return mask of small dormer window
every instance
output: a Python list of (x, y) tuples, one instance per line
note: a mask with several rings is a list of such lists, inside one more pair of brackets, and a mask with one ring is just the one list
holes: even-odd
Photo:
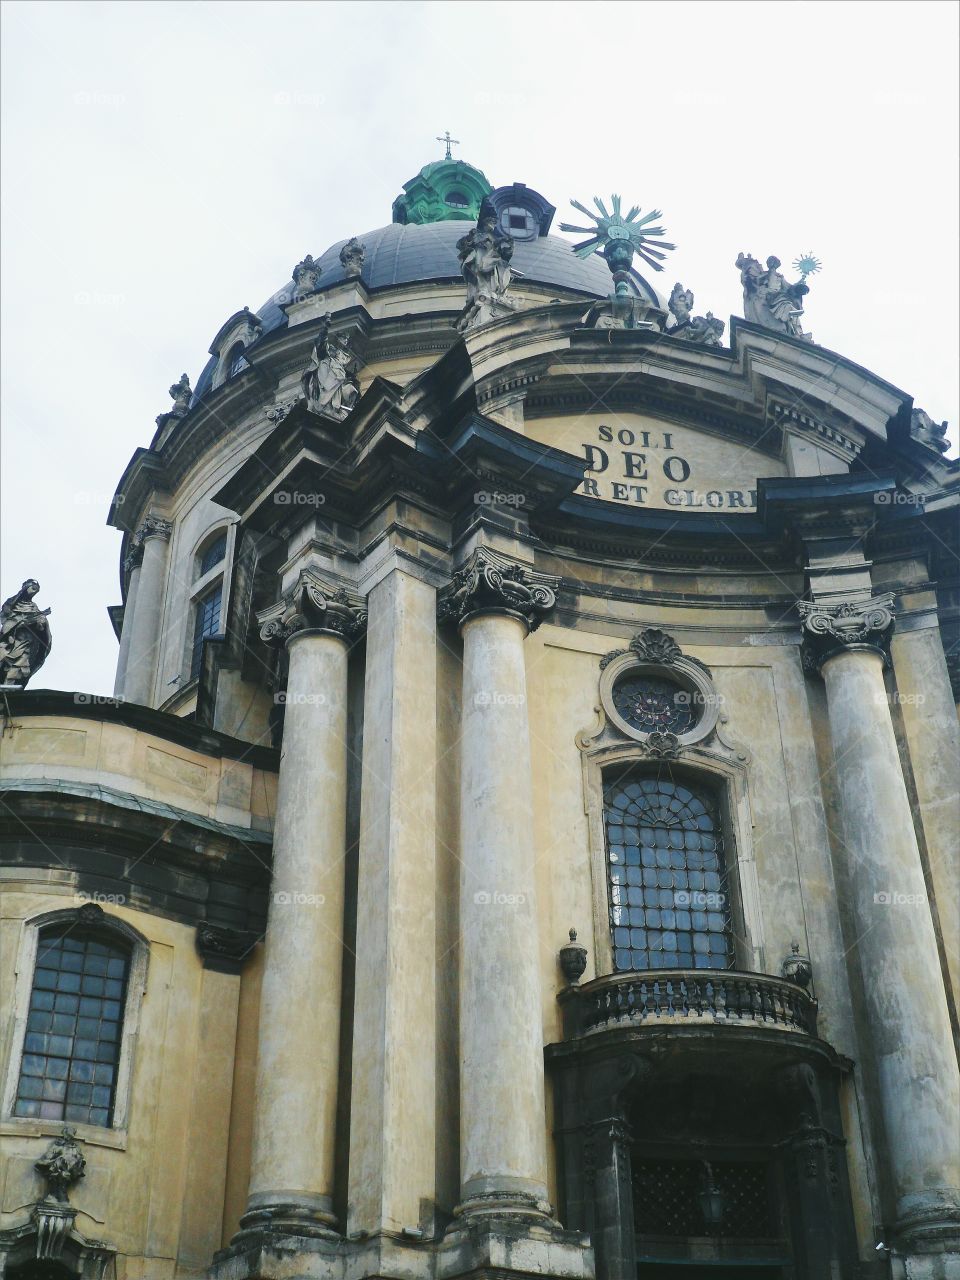
[(452, 207), (463, 209), (468, 208), (470, 203), (466, 195), (459, 191), (455, 190), (448, 193), (445, 198), (446, 204)]
[(230, 350), (228, 357), (228, 378), (233, 376), (249, 366), (244, 357), (245, 347), (242, 342), (236, 342)]
[(538, 233), (538, 224), (532, 212), (520, 206), (508, 206), (501, 211), (500, 218), (500, 228), (516, 240), (533, 239)]

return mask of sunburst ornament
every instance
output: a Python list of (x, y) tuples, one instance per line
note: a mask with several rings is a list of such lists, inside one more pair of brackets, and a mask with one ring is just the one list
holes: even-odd
[(805, 281), (807, 277), (820, 271), (822, 263), (811, 251), (795, 259), (793, 263), (794, 268), (800, 272), (803, 280)]
[(588, 235), (587, 239), (573, 246), (574, 254), (583, 259), (595, 252), (602, 253), (613, 275), (618, 293), (627, 291), (628, 274), (634, 253), (656, 271), (662, 271), (667, 252), (674, 250), (676, 246), (659, 238), (665, 235), (665, 228), (649, 225), (662, 216), (661, 211), (655, 210), (639, 218), (640, 206), (633, 206), (625, 215), (621, 213), (621, 197), (615, 193), (611, 197), (613, 213), (609, 212), (600, 197), (594, 197), (594, 203), (599, 213), (595, 214), (580, 202), (571, 199), (571, 205), (592, 220), (593, 226), (585, 227), (562, 223), (559, 230)]

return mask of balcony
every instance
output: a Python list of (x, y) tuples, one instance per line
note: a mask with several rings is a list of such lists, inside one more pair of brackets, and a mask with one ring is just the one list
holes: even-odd
[(581, 986), (570, 986), (560, 993), (565, 1041), (592, 1033), (621, 1028), (692, 1024), (777, 1029), (816, 1037), (817, 1003), (802, 987), (783, 978), (743, 971), (667, 969), (641, 972), (624, 972), (598, 978)]

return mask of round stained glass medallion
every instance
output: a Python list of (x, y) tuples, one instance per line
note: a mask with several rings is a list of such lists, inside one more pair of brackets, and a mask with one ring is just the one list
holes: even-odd
[(628, 672), (613, 686), (612, 698), (615, 709), (625, 722), (641, 733), (668, 732), (680, 736), (690, 731), (700, 718), (700, 697), (674, 681), (664, 677)]

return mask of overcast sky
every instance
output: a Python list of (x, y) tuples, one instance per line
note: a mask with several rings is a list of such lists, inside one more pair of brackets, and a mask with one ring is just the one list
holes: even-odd
[(2, 598), (36, 575), (42, 606), (52, 606), (53, 652), (33, 686), (111, 693), (117, 649), (105, 608), (118, 601), (119, 533), (104, 526), (109, 500), (134, 448), (149, 444), (156, 414), (170, 407), (166, 389), (185, 369), (195, 383), (219, 325), (241, 306), (260, 307), (304, 254), (389, 222), (392, 199), (424, 163), (443, 155), (435, 136), (448, 128), (495, 186), (522, 180), (556, 203), (559, 221), (570, 216), (567, 200), (621, 192), (629, 203), (659, 208), (677, 251), (657, 284), (668, 293), (675, 279), (695, 291), (697, 309), (728, 317), (741, 309), (737, 251), (791, 260), (812, 249), (825, 264), (813, 281), (804, 324), (817, 340), (905, 389), (957, 438), (957, 6), (951, 1), (898, 3), (517, 3), (70, 3), (3, 5), (3, 515)]

